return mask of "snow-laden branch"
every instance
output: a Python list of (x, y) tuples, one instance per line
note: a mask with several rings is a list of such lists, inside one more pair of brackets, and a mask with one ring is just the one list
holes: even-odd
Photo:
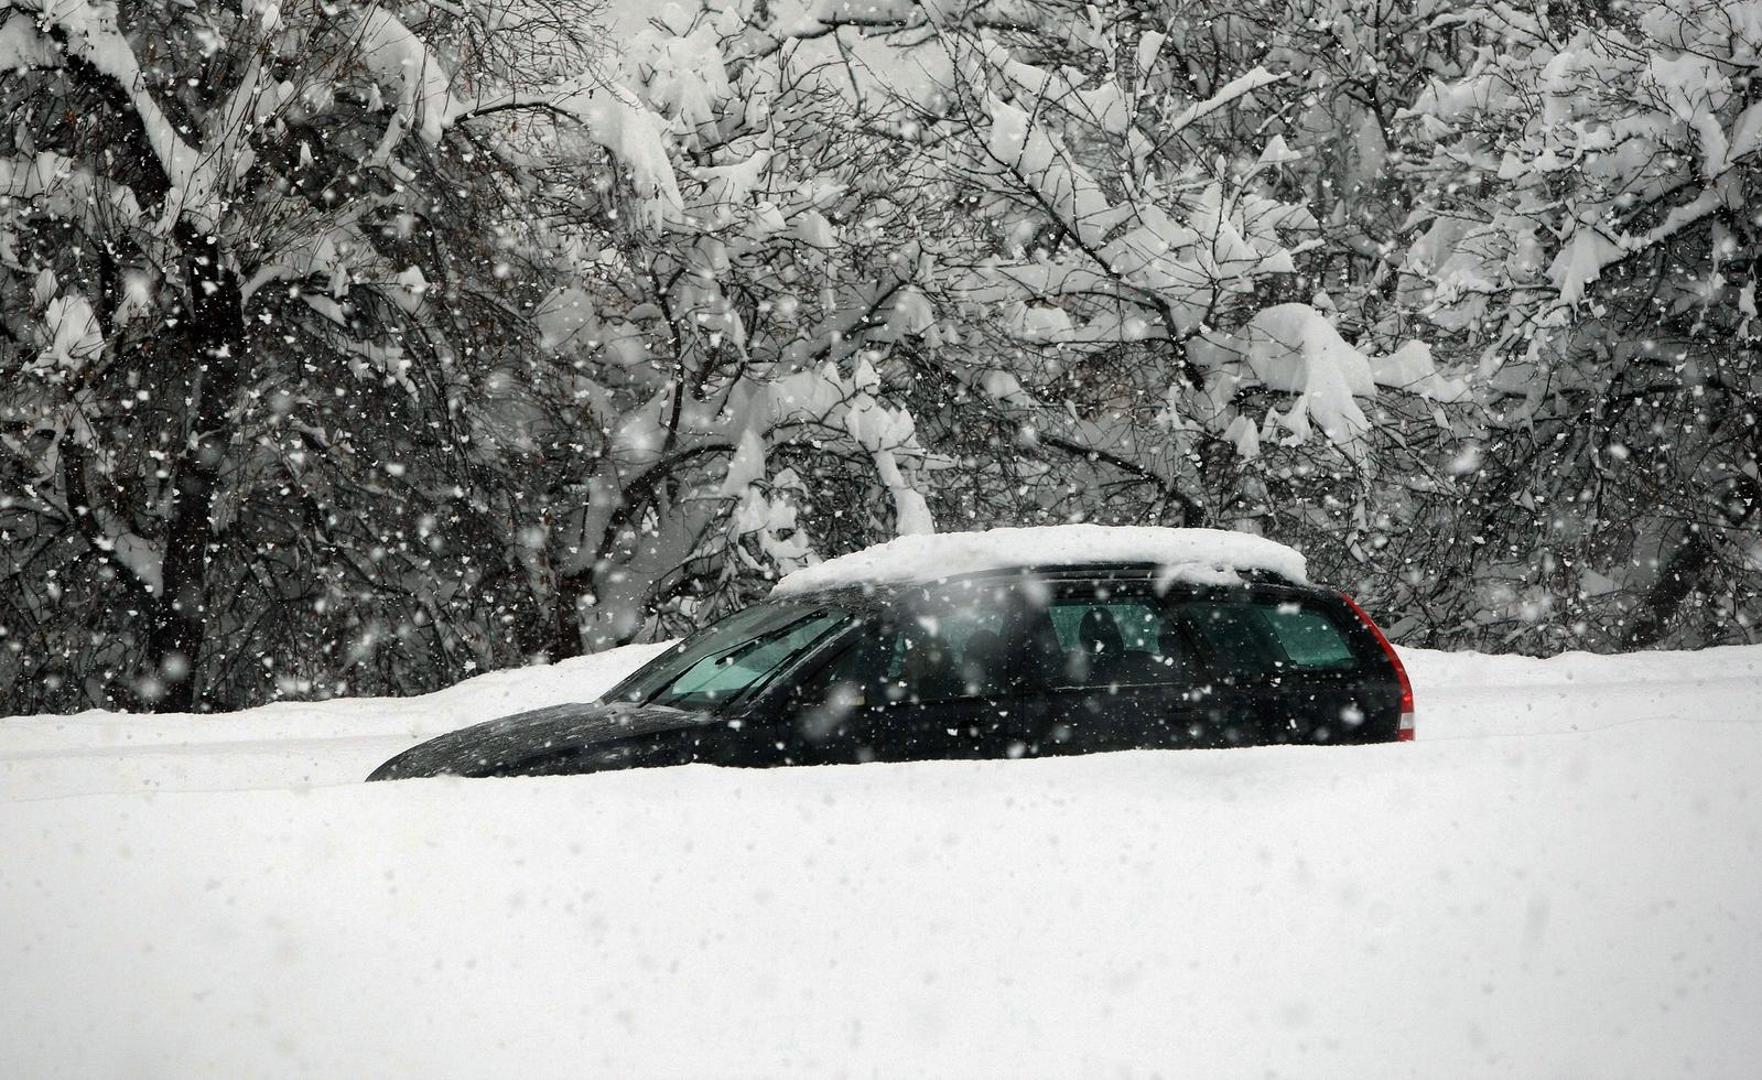
[[(439, 143), (448, 127), (473, 117), (516, 108), (542, 108), (574, 121), (591, 140), (607, 149), (630, 174), (639, 193), (650, 203), (650, 222), (679, 217), (682, 202), (659, 118), (628, 88), (585, 75), (544, 90), (465, 100), (452, 93), (453, 74), (429, 45), (390, 11), (377, 6), (356, 17), (352, 38), (357, 59), (379, 85), (396, 94), (396, 110), (371, 159), (384, 162), (408, 130), (431, 144)], [(152, 94), (134, 49), (118, 26), (115, 5), (104, 0), (10, 0), (11, 5), (66, 34), (69, 51), (115, 81), (128, 97), (170, 189), (158, 228), (162, 234), (183, 217), (208, 234), (219, 228), (228, 169), (238, 155), (236, 140), (253, 111), (251, 103), (260, 90), (260, 63), (254, 59), (218, 114), (222, 129), (211, 133), (215, 146), (192, 145), (177, 130)]]
[(626, 87), (591, 76), (583, 76), (542, 90), (504, 93), (467, 101), (451, 98), (444, 122), (448, 127), (477, 117), (515, 110), (544, 110), (575, 123), (590, 140), (608, 150), (621, 167), (629, 170), (631, 180), (638, 193), (650, 203), (649, 224), (658, 225), (665, 220), (675, 220), (682, 214), (683, 200), (667, 149), (662, 119)]
[(1239, 99), (1259, 89), (1291, 78), (1290, 73), (1272, 73), (1261, 67), (1257, 67), (1231, 81), (1211, 97), (1188, 107), (1157, 127), (1157, 135), (1165, 140), (1172, 138), (1196, 122), (1228, 106)]
[(117, 231), (132, 229), (139, 224), (141, 208), (133, 191), (127, 186), (100, 177), (71, 158), (52, 151), (41, 151), (34, 155), (0, 159), (0, 194), (22, 201), (31, 201), (41, 212), (76, 224), (93, 239), (107, 238)]
[(574, 122), (589, 139), (609, 151), (620, 166), (629, 171), (634, 187), (647, 204), (646, 219), (653, 227), (680, 216), (683, 203), (667, 149), (662, 120), (628, 88), (590, 73), (535, 91), (510, 91), (467, 98), (453, 92), (453, 74), (424, 40), (388, 10), (376, 7), (360, 17), (357, 34), (361, 60), (377, 81), (398, 93), (398, 108), (374, 156), (385, 161), (406, 130), (413, 129), (429, 144), (438, 144), (448, 128), (473, 118), (514, 110), (541, 109)]
[(145, 76), (130, 44), (117, 25), (115, 5), (84, 0), (11, 0), (14, 7), (36, 14), (45, 24), (59, 28), (67, 36), (69, 51), (115, 81), (126, 94), (140, 120), (147, 139), (170, 187), (159, 231), (166, 232), (183, 216), (207, 233), (217, 229), (220, 217), (220, 186), (214, 163), (181, 137), (154, 97), (148, 92)]

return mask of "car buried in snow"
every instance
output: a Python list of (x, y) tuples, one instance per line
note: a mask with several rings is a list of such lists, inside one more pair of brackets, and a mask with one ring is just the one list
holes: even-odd
[(1376, 624), (1349, 596), (1307, 583), (1302, 555), (1264, 538), (1214, 530), (1074, 525), (907, 537), (790, 574), (766, 600), (705, 626), (637, 670), (592, 703), (557, 705), (482, 723), (425, 742), (385, 762), (369, 780), (435, 776), (551, 775), (695, 763), (753, 767), (937, 759), (1034, 757), (1125, 750), (1403, 741), (1413, 737), (1413, 698), (1402, 663)]

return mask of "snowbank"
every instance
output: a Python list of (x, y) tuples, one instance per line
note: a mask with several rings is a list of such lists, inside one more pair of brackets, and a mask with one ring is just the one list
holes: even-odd
[(1691, 724), (1703, 721), (1762, 720), (1762, 645), (1689, 651), (1661, 651), (1613, 656), (1574, 652), (1546, 659), (1403, 648), (1399, 650), (1415, 687), (1418, 739), (1431, 740), (1585, 731), (1649, 722)]
[(1078, 524), (906, 536), (788, 574), (773, 588), (774, 597), (852, 584), (934, 581), (957, 575), (1035, 565), (1072, 565), (1111, 562), (1141, 562), (1162, 565), (1170, 575), (1210, 582), (1239, 582), (1238, 570), (1264, 570), (1298, 582), (1306, 581), (1304, 557), (1291, 548), (1257, 536), (1221, 530), (1110, 526)]
[(1751, 680), (1762, 689), (1762, 645), (1695, 650), (1610, 654), (1569, 652), (1541, 659), (1515, 655), (1492, 655), (1469, 651), (1448, 651), (1399, 647), (1401, 657), (1415, 683), (1431, 688), (1476, 687), (1494, 691), (1521, 686), (1564, 684), (1588, 687), (1635, 684), (1663, 686), (1687, 681), (1701, 687), (1712, 681)]
[(9, 797), (42, 798), (73, 794), (357, 783), (384, 759), (428, 737), (514, 712), (574, 701), (589, 701), (672, 643), (633, 645), (545, 666), (491, 672), (433, 694), (407, 698), (345, 698), (324, 702), (284, 702), (229, 714), (126, 714), (93, 710), (75, 715), (0, 718), (0, 802)]
[[(601, 691), (636, 655), (495, 675), (410, 703), (339, 702), (145, 723), (213, 733), (209, 741), (122, 746), (97, 715), (0, 722), (0, 997), (0, 1058), (9, 1076), (955, 1076), (1752, 1077), (1762, 1054), (1762, 702), (1762, 647), (1616, 658), (1571, 656), (1542, 661), (1406, 651), (1420, 703), (1420, 742), (1388, 746), (1114, 754), (1075, 759), (748, 771), (696, 767), (538, 780), (357, 783), (372, 738)], [(336, 786), (268, 772), (253, 756), (280, 729)], [(193, 760), (210, 790), (164, 791)], [(84, 772), (35, 772), (50, 761), (91, 763)]]

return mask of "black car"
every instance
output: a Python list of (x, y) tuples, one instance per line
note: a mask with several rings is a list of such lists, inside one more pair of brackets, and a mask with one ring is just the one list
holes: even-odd
[(1147, 748), (1228, 747), (1278, 743), (1347, 744), (1407, 740), (1413, 736), (1413, 694), (1399, 659), (1370, 618), (1346, 596), (1259, 570), (1243, 570), (1225, 585), (1189, 580), (1153, 563), (1005, 567), (923, 583), (851, 584), (776, 597), (737, 612), (689, 636), (618, 684), (595, 703), (555, 706), (481, 724), (421, 744), (385, 763), (368, 778), (563, 774), (692, 763), (756, 766), (1060, 755)]

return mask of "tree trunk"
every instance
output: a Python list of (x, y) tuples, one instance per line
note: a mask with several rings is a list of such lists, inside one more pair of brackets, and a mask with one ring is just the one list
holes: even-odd
[(146, 659), (165, 690), (154, 705), (161, 712), (191, 712), (199, 701), (198, 671), (209, 614), (206, 609), (213, 504), (232, 432), (229, 414), (240, 384), (247, 349), (242, 297), (236, 273), (222, 264), (219, 245), (182, 224), (179, 239), (190, 254), (186, 272), (189, 298), (185, 333), (197, 365), (190, 382), (193, 412), (186, 441), (172, 467), (172, 495), (165, 534), (163, 584), (150, 618)]
[(564, 575), (560, 578), (558, 591), (553, 608), (554, 615), (550, 648), (550, 655), (553, 662), (583, 655), (583, 629), (579, 613), (579, 604), (588, 586), (588, 573), (583, 571), (575, 574)]
[(1629, 625), (1624, 644), (1629, 649), (1648, 649), (1661, 639), (1714, 553), (1713, 548), (1701, 529), (1692, 526), (1683, 542), (1661, 567), (1659, 576), (1636, 611), (1634, 621)]

